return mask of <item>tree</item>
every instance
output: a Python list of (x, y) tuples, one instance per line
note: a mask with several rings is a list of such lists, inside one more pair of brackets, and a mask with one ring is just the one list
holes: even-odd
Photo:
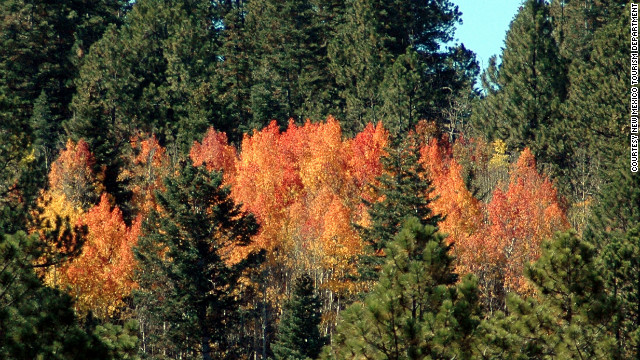
[(345, 2), (344, 12), (335, 28), (335, 34), (328, 44), (329, 67), (338, 87), (338, 115), (347, 134), (353, 134), (359, 131), (369, 122), (383, 121), (385, 126), (393, 130), (409, 131), (420, 118), (440, 119), (441, 109), (450, 106), (449, 102), (462, 88), (467, 90), (477, 70), (472, 54), (463, 47), (441, 48), (440, 44), (452, 40), (454, 26), (460, 19), (460, 11), (448, 1), (421, 2), (400, 0), (394, 1), (354, 0)]
[[(420, 150), (421, 155), (420, 160), (428, 171), (434, 187), (434, 199), (432, 203), (433, 212), (444, 215), (444, 218), (439, 224), (439, 229), (447, 235), (447, 240), (452, 246), (452, 251), (456, 258), (456, 269), (458, 273), (465, 274), (470, 272), (474, 262), (471, 258), (478, 250), (473, 242), (477, 239), (478, 233), (482, 231), (484, 226), (484, 213), (479, 201), (475, 198), (467, 188), (462, 177), (462, 168), (453, 157), (453, 149), (450, 143), (445, 140), (432, 139), (430, 143)], [(480, 273), (475, 275), (480, 277)]]
[(129, 140), (140, 131), (157, 136), (159, 142), (173, 156), (187, 152), (193, 141), (211, 125), (212, 119), (218, 119), (217, 104), (214, 100), (217, 39), (211, 1), (174, 2), (145, 0), (136, 2), (128, 13), (123, 26), (109, 28), (101, 39), (92, 46), (76, 80), (77, 91), (71, 106), (75, 115), (65, 121), (65, 130), (75, 140), (83, 139), (88, 142), (95, 155), (97, 165), (105, 168), (105, 190), (116, 198), (116, 204), (123, 207), (132, 195), (127, 191), (128, 184), (118, 177), (125, 166), (124, 159), (129, 152)]
[(124, 299), (130, 296), (132, 289), (136, 287), (133, 277), (134, 266), (133, 249), (137, 242), (140, 231), (140, 218), (129, 227), (125, 225), (121, 212), (118, 207), (112, 208), (107, 195), (103, 193), (99, 204), (88, 211), (80, 220), (82, 225), (86, 226), (88, 231), (87, 238), (82, 247), (81, 254), (70, 262), (62, 265), (59, 270), (60, 274), (58, 281), (55, 285), (63, 289), (67, 288), (76, 301), (76, 309), (80, 315), (85, 315), (90, 311), (101, 319), (107, 319), (114, 316), (124, 305)]
[(628, 231), (624, 237), (618, 237), (615, 233), (611, 233), (606, 245), (599, 255), (604, 283), (607, 290), (614, 302), (614, 313), (612, 319), (608, 324), (608, 329), (615, 338), (615, 355), (620, 358), (632, 358), (640, 356), (640, 242), (640, 228), (636, 226)]
[[(0, 113), (5, 122), (13, 128), (12, 133), (20, 134), (17, 139), (22, 139), (28, 144), (43, 143), (50, 144), (55, 143), (62, 131), (61, 120), (70, 116), (69, 106), (75, 87), (73, 82), (79, 66), (83, 61), (84, 53), (101, 35), (108, 24), (118, 22), (117, 16), (123, 7), (123, 2), (118, 0), (101, 0), (88, 3), (80, 1), (32, 2), (20, 0), (5, 0), (0, 3), (0, 16), (3, 20), (0, 26), (2, 42), (0, 53), (0, 92), (2, 100), (0, 104)], [(30, 119), (41, 111), (45, 105), (48, 109), (49, 115), (48, 132), (33, 131)], [(37, 100), (42, 94), (46, 94), (44, 99)]]
[(253, 117), (252, 128), (261, 128), (272, 119), (283, 121), (293, 119), (301, 122), (309, 117), (309, 113), (316, 96), (321, 95), (324, 83), (323, 79), (327, 76), (326, 65), (326, 57), (319, 25), (318, 9), (311, 1), (291, 0), (262, 0), (249, 2), (247, 6), (246, 25), (254, 40), (252, 46), (254, 52), (250, 58), (253, 82), (251, 90), (251, 98)]
[(543, 0), (527, 0), (509, 27), (500, 66), (495, 66), (495, 60), (491, 63), (485, 81), (486, 97), (480, 101), (474, 110), (471, 120), (479, 131), (486, 132), (490, 140), (501, 139), (505, 141), (509, 150), (519, 150), (528, 146), (541, 162), (563, 167), (564, 155), (563, 140), (555, 126), (560, 115), (560, 105), (566, 96), (566, 69), (562, 59), (559, 55), (557, 45), (551, 35), (553, 29), (550, 19), (548, 5)]
[(59, 360), (92, 358), (101, 359), (110, 359), (104, 346), (96, 336), (83, 330), (79, 324), (72, 308), (73, 304), (69, 296), (55, 289), (45, 286), (34, 271), (39, 258), (46, 247), (37, 234), (27, 235), (23, 230), (9, 235), (0, 228), (0, 260), (3, 265), (0, 271), (0, 357), (7, 359), (33, 359), (42, 358)]
[(96, 204), (103, 189), (100, 180), (103, 176), (95, 171), (95, 159), (87, 143), (82, 140), (76, 143), (69, 140), (65, 148), (60, 155), (52, 165), (49, 174), (49, 192), (65, 197), (70, 204), (74, 207), (86, 210)]
[[(144, 223), (142, 234), (135, 254), (140, 266), (137, 272), (137, 279), (140, 289), (136, 293), (136, 303), (143, 318), (167, 324), (167, 330), (150, 338), (149, 352), (164, 351), (172, 356), (197, 357), (207, 360), (214, 356), (222, 358), (234, 358), (240, 350), (235, 331), (237, 316), (244, 288), (242, 279), (255, 257), (231, 264), (227, 261), (231, 247), (248, 245), (258, 229), (254, 217), (245, 213), (229, 197), (230, 190), (222, 185), (222, 173), (210, 172), (203, 167), (195, 167), (188, 162), (183, 162), (180, 173), (169, 177), (165, 181), (166, 192), (156, 194), (160, 210), (153, 210)], [(166, 346), (161, 350), (157, 347), (164, 341)]]
[(311, 276), (304, 274), (296, 279), (291, 299), (286, 303), (278, 328), (278, 333), (276, 342), (272, 346), (275, 360), (300, 359), (316, 359), (328, 339), (320, 335), (319, 327), (321, 319), (321, 302), (315, 293)]
[(610, 320), (610, 302), (604, 288), (603, 280), (599, 273), (596, 263), (596, 253), (593, 247), (579, 238), (574, 232), (559, 233), (550, 241), (543, 243), (542, 254), (539, 260), (526, 269), (526, 275), (536, 287), (536, 296), (524, 299), (514, 295), (509, 298), (508, 304), (509, 316), (498, 314), (490, 321), (493, 328), (489, 327), (488, 336), (484, 342), (487, 346), (480, 350), (490, 357), (521, 359), (539, 358), (543, 359), (550, 358), (582, 359), (587, 358), (608, 358), (614, 351), (612, 338), (602, 329)]
[(431, 193), (433, 189), (431, 180), (423, 164), (419, 162), (419, 148), (408, 140), (403, 144), (387, 148), (387, 153), (381, 160), (383, 167), (383, 172), (374, 186), (375, 200), (370, 202), (365, 199), (364, 204), (369, 207), (370, 223), (361, 228), (363, 240), (368, 249), (361, 261), (361, 274), (364, 280), (377, 279), (376, 270), (380, 267), (382, 251), (401, 229), (406, 216), (416, 217), (422, 224), (437, 227), (442, 218), (439, 214), (434, 214), (430, 206), (433, 198)]
[(354, 303), (341, 313), (342, 319), (333, 338), (332, 346), (323, 352), (323, 358), (415, 359), (434, 358), (471, 358), (474, 353), (475, 342), (474, 333), (479, 323), (476, 286), (473, 277), (466, 277), (456, 285), (457, 277), (453, 272), (453, 258), (448, 254), (450, 247), (444, 244), (444, 237), (436, 232), (434, 226), (424, 225), (417, 217), (408, 217), (401, 232), (386, 246), (387, 260), (381, 272), (380, 280), (362, 302)]

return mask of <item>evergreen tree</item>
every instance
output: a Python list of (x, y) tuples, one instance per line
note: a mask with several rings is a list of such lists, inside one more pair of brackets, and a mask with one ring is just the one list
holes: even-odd
[(612, 321), (608, 324), (608, 328), (616, 341), (613, 354), (616, 358), (629, 359), (640, 357), (640, 227), (636, 226), (627, 232), (624, 237), (617, 237), (612, 234), (611, 238), (603, 250), (601, 255), (602, 271), (606, 287), (615, 302), (613, 306), (615, 310)]
[(257, 0), (249, 3), (247, 11), (247, 27), (253, 38), (253, 53), (250, 59), (253, 81), (251, 93), (253, 116), (252, 128), (263, 128), (271, 119), (277, 119), (284, 125), (289, 118), (303, 122), (308, 116), (315, 97), (322, 93), (327, 74), (326, 67), (326, 52), (322, 45), (322, 33), (320, 32), (318, 8), (310, 1), (294, 0)]
[(541, 163), (563, 166), (566, 153), (560, 131), (556, 129), (560, 106), (566, 95), (565, 65), (558, 53), (558, 48), (551, 34), (553, 30), (550, 19), (548, 5), (543, 0), (527, 0), (511, 24), (507, 35), (500, 65), (496, 67), (494, 59), (490, 64), (487, 74), (484, 78), (486, 97), (477, 104), (471, 119), (478, 131), (486, 133), (490, 140), (501, 139), (506, 142), (510, 150), (519, 150), (529, 146)]
[[(110, 29), (103, 38), (93, 46), (76, 82), (79, 90), (73, 100), (74, 117), (66, 123), (66, 130), (75, 139), (84, 138), (89, 142), (101, 165), (110, 165), (109, 160), (114, 158), (108, 149), (123, 151), (117, 147), (127, 143), (136, 129), (157, 135), (162, 145), (167, 147), (173, 153), (186, 151), (197, 137), (209, 127), (217, 117), (217, 103), (213, 100), (214, 80), (218, 41), (214, 21), (214, 12), (211, 2), (205, 1), (178, 2), (145, 0), (137, 1), (127, 16), (123, 27)], [(95, 134), (102, 134), (99, 142)], [(229, 129), (219, 127), (223, 132)]]
[(45, 248), (38, 235), (27, 235), (23, 230), (9, 235), (0, 228), (0, 261), (3, 265), (0, 269), (0, 357), (4, 359), (84, 359), (88, 358), (103, 359), (110, 359), (105, 347), (97, 337), (81, 328), (74, 313), (70, 296), (55, 289), (45, 286), (34, 270)]
[(284, 307), (281, 318), (276, 342), (272, 346), (275, 360), (300, 359), (316, 359), (328, 339), (320, 335), (319, 327), (321, 319), (320, 309), (322, 304), (319, 298), (314, 292), (313, 281), (309, 275), (305, 274), (296, 279), (291, 299)]
[(343, 128), (348, 134), (360, 131), (367, 123), (382, 120), (392, 128), (411, 129), (413, 121), (425, 118), (441, 120), (443, 108), (448, 107), (452, 98), (464, 87), (470, 92), (470, 79), (475, 77), (477, 69), (471, 53), (460, 47), (441, 49), (440, 44), (451, 41), (455, 24), (460, 20), (460, 11), (448, 1), (419, 2), (402, 0), (392, 1), (364, 0), (353, 0), (345, 2), (345, 10), (328, 47), (331, 74), (335, 77), (339, 89), (338, 108), (342, 111), (336, 115), (343, 121)]
[(515, 295), (509, 296), (507, 305), (510, 315), (497, 314), (491, 321), (492, 327), (483, 343), (489, 346), (481, 350), (490, 358), (529, 359), (545, 359), (560, 358), (567, 359), (606, 358), (613, 350), (613, 340), (604, 330), (604, 325), (609, 321), (611, 313), (611, 302), (605, 291), (603, 279), (598, 271), (596, 253), (593, 247), (573, 233), (558, 233), (551, 242), (544, 243), (541, 258), (526, 270), (526, 275), (536, 287), (535, 296), (523, 299)]
[(598, 195), (596, 204), (592, 207), (590, 220), (584, 233), (585, 239), (598, 249), (600, 250), (607, 246), (608, 242), (613, 238), (621, 239), (629, 231), (640, 222), (640, 176), (629, 172), (627, 159), (620, 158), (616, 165), (617, 171), (612, 174), (609, 182)]
[(211, 173), (203, 167), (196, 168), (189, 162), (185, 162), (179, 174), (165, 180), (166, 192), (157, 194), (159, 209), (151, 212), (143, 227), (143, 235), (135, 252), (140, 265), (138, 275), (139, 290), (135, 297), (143, 319), (167, 325), (164, 331), (151, 337), (148, 347), (152, 353), (165, 352), (173, 357), (211, 359), (214, 358), (237, 358), (240, 344), (234, 343), (237, 339), (237, 317), (243, 290), (240, 279), (256, 257), (252, 256), (238, 263), (228, 264), (224, 254), (233, 247), (247, 245), (257, 230), (257, 225), (253, 217), (244, 213), (229, 197), (229, 189), (221, 186), (222, 174), (218, 172)]
[(29, 154), (32, 150), (40, 156), (46, 148), (48, 155), (35, 157), (40, 171), (29, 174), (31, 180), (44, 185), (46, 164), (57, 151), (58, 137), (62, 135), (61, 120), (70, 116), (69, 105), (75, 88), (73, 81), (84, 58), (84, 52), (98, 39), (109, 23), (117, 22), (117, 16), (122, 4), (119, 0), (82, 1), (68, 0), (51, 2), (15, 0), (2, 0), (0, 4), (0, 95), (0, 114), (3, 138), (1, 142), (9, 147), (24, 147)]
[(569, 123), (566, 132), (572, 140), (582, 146), (589, 154), (590, 161), (599, 164), (601, 175), (612, 176), (613, 166), (621, 154), (627, 152), (629, 123), (626, 115), (629, 110), (630, 100), (628, 94), (628, 86), (623, 80), (629, 77), (627, 66), (630, 56), (628, 41), (628, 25), (622, 13), (623, 8), (618, 4), (612, 4), (606, 11), (610, 13), (605, 22), (593, 33), (593, 41), (589, 44), (592, 48), (587, 60), (574, 62), (569, 71), (570, 82), (569, 95), (562, 112)]
[(409, 217), (402, 230), (386, 248), (387, 260), (383, 268), (379, 282), (362, 302), (355, 303), (341, 313), (342, 318), (336, 330), (331, 346), (323, 354), (323, 358), (414, 359), (434, 359), (469, 358), (473, 356), (476, 343), (474, 334), (479, 322), (478, 292), (475, 280), (468, 276), (456, 285), (457, 277), (452, 268), (453, 259), (449, 254), (450, 246), (444, 245), (444, 237), (436, 232), (436, 227), (422, 224), (418, 218)]
[(437, 227), (438, 223), (442, 218), (439, 214), (434, 214), (429, 206), (432, 197), (431, 193), (433, 189), (426, 170), (419, 161), (418, 147), (407, 141), (400, 145), (386, 149), (388, 153), (382, 160), (384, 171), (383, 175), (378, 178), (378, 184), (375, 188), (378, 198), (383, 199), (372, 203), (364, 202), (368, 205), (371, 225), (361, 229), (362, 235), (367, 247), (366, 255), (362, 256), (360, 264), (360, 270), (363, 280), (375, 280), (378, 276), (376, 272), (384, 261), (382, 257), (383, 250), (387, 245), (399, 232), (406, 217), (410, 216), (418, 219), (422, 224)]

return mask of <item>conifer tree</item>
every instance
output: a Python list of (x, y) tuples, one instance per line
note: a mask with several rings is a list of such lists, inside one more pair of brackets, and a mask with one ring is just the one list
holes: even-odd
[(314, 292), (313, 281), (309, 275), (303, 273), (295, 282), (292, 296), (288, 303), (284, 306), (283, 314), (281, 318), (276, 342), (272, 346), (275, 360), (316, 359), (328, 339), (320, 335), (319, 327), (321, 319), (320, 309), (322, 304), (319, 298)]
[(27, 235), (23, 230), (9, 235), (0, 227), (0, 261), (3, 265), (0, 269), (0, 357), (4, 359), (52, 359), (57, 360), (94, 358), (99, 359), (110, 359), (105, 347), (99, 339), (91, 333), (82, 329), (73, 311), (71, 298), (66, 294), (44, 285), (35, 270), (37, 262), (45, 249), (44, 245), (37, 234)]
[(613, 339), (603, 328), (610, 318), (611, 312), (611, 304), (609, 296), (605, 292), (604, 283), (598, 269), (595, 249), (572, 232), (557, 234), (552, 241), (544, 243), (541, 258), (526, 270), (526, 275), (536, 287), (536, 296), (523, 299), (513, 294), (508, 299), (509, 316), (498, 314), (492, 319), (489, 334), (483, 343), (489, 346), (480, 349), (491, 358), (528, 359), (535, 358), (545, 359), (550, 358), (577, 359), (592, 358), (606, 358), (613, 350)]
[(603, 276), (607, 290), (614, 302), (614, 312), (612, 321), (608, 323), (608, 329), (615, 338), (614, 356), (618, 358), (630, 359), (640, 357), (640, 227), (636, 226), (628, 231), (623, 237), (619, 237), (612, 233), (610, 239), (600, 255)]
[(259, 0), (250, 2), (247, 8), (247, 27), (253, 39), (253, 53), (250, 59), (253, 79), (251, 94), (253, 117), (253, 127), (262, 128), (273, 119), (281, 120), (283, 125), (290, 118), (303, 122), (308, 116), (316, 97), (324, 90), (324, 79), (327, 75), (326, 66), (326, 51), (323, 47), (322, 35), (319, 20), (318, 8), (311, 1), (291, 0)]
[(152, 211), (143, 226), (143, 233), (135, 254), (139, 262), (138, 282), (140, 289), (136, 296), (138, 306), (147, 321), (166, 324), (166, 329), (152, 336), (148, 346), (154, 352), (165, 352), (175, 357), (200, 358), (206, 360), (214, 358), (236, 358), (240, 350), (235, 342), (238, 336), (235, 326), (243, 289), (240, 280), (255, 256), (230, 265), (226, 256), (233, 246), (241, 246), (249, 244), (251, 236), (257, 232), (257, 224), (252, 216), (244, 213), (229, 197), (229, 189), (221, 186), (222, 174), (218, 172), (210, 172), (204, 167), (195, 167), (186, 161), (181, 168), (180, 174), (168, 177), (165, 182), (166, 191), (157, 195), (159, 210)]
[[(216, 103), (213, 98), (217, 43), (212, 4), (206, 1), (179, 2), (146, 0), (135, 2), (122, 27), (109, 29), (103, 38), (93, 46), (76, 82), (78, 89), (72, 105), (74, 116), (65, 125), (68, 132), (74, 139), (85, 138), (94, 150), (100, 164), (109, 166), (108, 159), (113, 158), (106, 150), (115, 147), (116, 151), (132, 137), (134, 128), (157, 135), (161, 143), (174, 153), (178, 151), (186, 152), (193, 141), (211, 125), (211, 120), (217, 118)], [(96, 134), (102, 134), (103, 141), (94, 140)]]
[[(390, 128), (398, 127), (407, 131), (411, 128), (413, 119), (440, 119), (441, 111), (460, 90), (468, 87), (477, 70), (472, 55), (461, 46), (441, 49), (440, 44), (452, 40), (454, 25), (461, 19), (459, 9), (446, 0), (432, 1), (428, 3), (402, 0), (392, 1), (366, 0), (346, 1), (343, 15), (328, 46), (329, 67), (339, 89), (337, 104), (341, 112), (336, 115), (343, 121), (343, 128), (347, 134), (358, 132), (369, 122), (385, 121)], [(393, 103), (401, 97), (401, 104)], [(407, 116), (407, 109), (411, 109), (411, 116)], [(398, 125), (400, 121), (409, 122)]]
[(503, 139), (510, 150), (519, 150), (529, 146), (540, 162), (561, 165), (565, 155), (562, 138), (554, 127), (559, 116), (559, 108), (566, 95), (565, 66), (558, 53), (558, 48), (551, 34), (553, 30), (549, 15), (548, 5), (543, 0), (527, 0), (510, 26), (505, 43), (501, 64), (496, 67), (495, 60), (490, 65), (485, 82), (487, 93), (486, 97), (478, 103), (471, 119), (478, 130), (488, 133), (490, 140)]
[(375, 188), (379, 201), (372, 203), (364, 202), (369, 206), (370, 226), (361, 229), (363, 238), (368, 248), (366, 253), (361, 260), (361, 274), (365, 280), (375, 280), (379, 276), (375, 273), (383, 261), (381, 257), (386, 246), (399, 232), (407, 216), (415, 217), (424, 225), (437, 226), (442, 216), (433, 213), (429, 206), (431, 199), (432, 186), (426, 170), (419, 160), (419, 149), (408, 140), (402, 144), (387, 149), (388, 154), (381, 159), (384, 169), (383, 175), (378, 178), (378, 184)]
[(387, 260), (381, 273), (380, 280), (364, 300), (353, 304), (341, 313), (342, 319), (335, 332), (331, 346), (324, 351), (323, 358), (330, 359), (360, 358), (377, 359), (433, 359), (471, 358), (475, 350), (475, 331), (479, 323), (478, 295), (475, 280), (471, 277), (466, 277), (456, 285), (457, 275), (453, 273), (453, 259), (449, 254), (450, 246), (444, 245), (444, 238), (432, 225), (423, 225), (417, 217), (409, 217), (402, 230), (386, 248)]

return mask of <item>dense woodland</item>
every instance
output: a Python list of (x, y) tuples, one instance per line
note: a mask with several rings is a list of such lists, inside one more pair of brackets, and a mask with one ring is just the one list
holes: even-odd
[(0, 0), (0, 359), (640, 359), (640, 178), (628, 169), (629, 2), (614, 0), (524, 0), (508, 31), (502, 52), (481, 75), (473, 51), (452, 42), (456, 26), (464, 17), (452, 1), (442, 0), (136, 0)]

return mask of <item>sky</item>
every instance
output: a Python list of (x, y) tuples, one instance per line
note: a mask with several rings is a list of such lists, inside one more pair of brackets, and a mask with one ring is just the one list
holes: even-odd
[(465, 47), (475, 52), (481, 69), (484, 70), (488, 65), (489, 58), (493, 55), (500, 55), (503, 47), (505, 38), (510, 22), (514, 17), (523, 1), (519, 0), (451, 0), (451, 2), (458, 6), (462, 14), (463, 25), (458, 25), (455, 34), (455, 43), (463, 43)]

